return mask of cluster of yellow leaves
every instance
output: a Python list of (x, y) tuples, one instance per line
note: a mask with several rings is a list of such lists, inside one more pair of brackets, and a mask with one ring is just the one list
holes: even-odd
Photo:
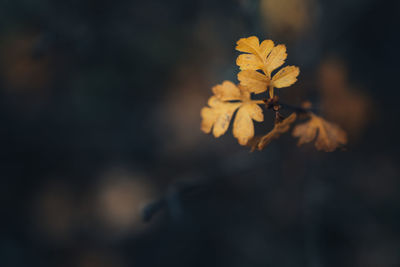
[[(262, 109), (258, 106), (257, 101), (251, 100), (249, 91), (245, 88), (241, 86), (237, 86), (229, 81), (224, 81), (223, 83), (212, 88), (214, 95), (208, 101), (209, 107), (202, 108), (201, 113), (202, 120), (201, 129), (206, 133), (210, 133), (212, 128), (213, 135), (217, 138), (227, 131), (234, 112), (238, 109), (233, 125), (233, 134), (241, 145), (246, 145), (249, 139), (254, 136), (254, 126), (252, 120), (260, 122), (264, 120)], [(238, 101), (236, 102), (228, 102), (230, 101)]]
[[(251, 93), (260, 94), (269, 91), (269, 99), (274, 99), (274, 88), (288, 87), (297, 81), (299, 73), (299, 68), (295, 66), (286, 66), (273, 75), (273, 71), (282, 66), (287, 56), (285, 45), (276, 45), (270, 40), (266, 40), (260, 43), (256, 36), (240, 39), (237, 43), (236, 50), (245, 53), (238, 56), (236, 63), (241, 70), (238, 75), (239, 85), (236, 85), (229, 81), (225, 81), (221, 84), (212, 88), (213, 94), (208, 101), (208, 107), (203, 107), (201, 111), (202, 122), (201, 127), (202, 131), (206, 133), (212, 132), (216, 138), (222, 135), (227, 131), (235, 111), (236, 115), (233, 124), (233, 134), (241, 145), (248, 145), (255, 149), (261, 150), (273, 140), (289, 130), (291, 125), (297, 119), (297, 114), (293, 113), (285, 119), (277, 121), (273, 129), (266, 135), (259, 137), (254, 137), (254, 129), (253, 120), (260, 122), (264, 121), (263, 110), (257, 105), (265, 103), (261, 100), (251, 100)], [(294, 128), (292, 135), (299, 138), (299, 145), (310, 142), (316, 138), (315, 145), (317, 149), (329, 152), (334, 150), (338, 147), (347, 143), (346, 133), (336, 125), (328, 122), (310, 112), (305, 111), (310, 118), (308, 122), (299, 125)], [(303, 107), (307, 110), (311, 107)]]
[(254, 36), (240, 39), (237, 43), (236, 50), (246, 53), (238, 56), (236, 63), (240, 67), (241, 71), (238, 75), (238, 79), (243, 86), (247, 88), (250, 92), (258, 94), (269, 90), (270, 97), (273, 97), (274, 93), (274, 88), (281, 88), (290, 86), (297, 81), (297, 77), (299, 74), (299, 68), (295, 66), (288, 66), (283, 68), (271, 77), (273, 71), (283, 65), (287, 56), (285, 45), (282, 44), (275, 46), (273, 40), (265, 40), (260, 44), (259, 39)]
[(298, 146), (312, 141), (316, 138), (315, 146), (318, 150), (322, 150), (328, 152), (332, 152), (338, 147), (347, 143), (347, 134), (340, 127), (335, 124), (328, 122), (322, 118), (310, 112), (310, 120), (302, 124), (297, 125), (294, 129), (292, 135), (295, 137), (299, 137)]
[(271, 73), (282, 65), (287, 57), (286, 48), (284, 45), (274, 45), (273, 41), (269, 40), (265, 40), (260, 44), (259, 39), (253, 35), (253, 37), (243, 38), (237, 42), (236, 50), (246, 53), (238, 56), (237, 63), (241, 70), (238, 76), (240, 83), (238, 86), (228, 81), (224, 81), (223, 83), (212, 88), (214, 94), (208, 101), (209, 107), (204, 107), (201, 111), (202, 122), (201, 127), (202, 131), (206, 133), (212, 132), (215, 137), (219, 137), (226, 132), (235, 111), (238, 110), (233, 125), (233, 134), (241, 145), (246, 145), (248, 141), (254, 136), (254, 129), (253, 120), (260, 122), (264, 121), (262, 110), (258, 105), (264, 102), (251, 99), (251, 93), (257, 94), (266, 92), (268, 88), (271, 96), (273, 96), (273, 88), (279, 88), (286, 87), (296, 82), (299, 71), (298, 67), (289, 66), (282, 69), (271, 78)]

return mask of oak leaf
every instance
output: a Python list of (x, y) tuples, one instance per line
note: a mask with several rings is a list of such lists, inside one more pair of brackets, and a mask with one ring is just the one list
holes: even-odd
[(282, 134), (286, 132), (290, 129), (290, 125), (295, 121), (297, 117), (297, 113), (292, 113), (292, 114), (280, 122), (275, 123), (274, 127), (270, 132), (263, 136), (256, 137), (250, 140), (247, 146), (251, 146), (251, 151), (253, 151), (257, 149), (260, 150), (264, 149), (272, 140), (279, 138)]
[(328, 152), (332, 152), (338, 147), (347, 143), (347, 136), (346, 132), (341, 129), (338, 125), (328, 122), (322, 118), (312, 113), (309, 115), (311, 116), (310, 120), (302, 124), (297, 125), (294, 129), (292, 133), (293, 137), (299, 137), (298, 146), (312, 141), (316, 138), (315, 146), (318, 150), (322, 150)]
[[(229, 81), (224, 81), (223, 83), (212, 88), (214, 95), (209, 99), (208, 103), (210, 107), (206, 107), (202, 108), (201, 113), (202, 121), (201, 126), (201, 130), (206, 133), (210, 133), (212, 129), (214, 137), (219, 137), (227, 131), (234, 112), (238, 109), (233, 125), (233, 134), (241, 145), (246, 145), (249, 139), (251, 139), (254, 135), (254, 129), (253, 120), (260, 122), (264, 120), (262, 109), (250, 97), (250, 93), (246, 88), (236, 85)], [(228, 102), (230, 101), (239, 101), (237, 102)]]

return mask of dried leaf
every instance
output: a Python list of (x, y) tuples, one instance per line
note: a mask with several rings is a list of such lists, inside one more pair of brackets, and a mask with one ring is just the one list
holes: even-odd
[(256, 54), (259, 49), (259, 45), (260, 46), (258, 37), (254, 36), (253, 36), (246, 38), (242, 38), (237, 41), (237, 45), (235, 49), (241, 52), (249, 53), (252, 54)]
[(264, 120), (263, 116), (262, 109), (256, 104), (249, 103), (251, 104), (245, 104), (241, 106), (237, 113), (233, 126), (233, 133), (234, 137), (238, 139), (239, 144), (243, 145), (247, 145), (248, 140), (254, 136), (254, 129), (253, 120), (260, 122)]
[(257, 70), (262, 69), (264, 65), (262, 61), (256, 55), (252, 54), (243, 54), (239, 55), (236, 61), (236, 63), (240, 68), (242, 70)]
[(312, 141), (316, 138), (315, 147), (316, 145), (317, 150), (322, 150), (328, 152), (332, 152), (338, 147), (347, 143), (347, 134), (340, 127), (335, 124), (326, 121), (322, 118), (311, 113), (311, 119), (308, 121), (295, 127), (292, 134), (295, 137), (299, 137), (298, 146)]
[(243, 86), (247, 88), (251, 92), (258, 94), (266, 91), (270, 81), (269, 81), (268, 77), (254, 70), (242, 70), (238, 75), (238, 79)]
[(254, 55), (256, 57), (245, 57), (242, 55), (238, 57), (237, 64), (242, 70), (249, 69), (254, 70), (263, 69), (267, 70), (270, 77), (271, 72), (283, 64), (287, 56), (286, 50), (286, 46), (281, 44), (274, 47), (273, 41), (269, 40), (263, 41), (260, 46), (258, 37), (253, 36), (246, 38), (241, 38), (237, 43), (236, 50)]
[(249, 141), (247, 145), (251, 146), (253, 151), (256, 149), (261, 150), (265, 148), (272, 140), (279, 138), (282, 134), (286, 132), (290, 129), (290, 125), (295, 121), (297, 117), (296, 113), (292, 113), (291, 115), (282, 121), (278, 123), (276, 123), (274, 127), (269, 133), (265, 135), (260, 137), (256, 137)]
[(286, 46), (281, 44), (274, 47), (271, 52), (267, 58), (266, 63), (266, 68), (268, 71), (270, 73), (277, 68), (281, 66), (284, 62), (287, 56), (286, 50)]
[(274, 47), (274, 42), (271, 40), (265, 40), (261, 43), (260, 48), (260, 53), (264, 59), (269, 55)]
[(258, 38), (254, 36), (246, 38), (241, 38), (237, 43), (236, 50), (250, 54), (243, 54), (238, 57), (236, 62), (238, 66), (239, 66), (241, 70), (259, 70), (264, 68), (268, 54), (270, 53), (274, 46), (273, 41), (269, 40), (265, 40), (260, 44)]
[(288, 66), (283, 68), (277, 73), (276, 73), (272, 79), (272, 83), (274, 87), (278, 88), (287, 87), (293, 84), (297, 81), (297, 75), (298, 77), (300, 71), (298, 67), (294, 66)]
[(273, 91), (274, 87), (279, 88), (290, 86), (297, 81), (297, 77), (299, 74), (299, 68), (294, 66), (285, 67), (274, 76), (271, 84), (271, 73), (282, 65), (287, 57), (286, 46), (281, 44), (281, 45), (274, 46), (274, 42), (270, 40), (265, 40), (260, 44), (259, 39), (254, 36), (246, 38), (241, 38), (237, 43), (236, 50), (246, 53), (239, 55), (236, 61), (237, 65), (240, 67), (241, 71), (238, 75), (238, 78), (241, 84), (247, 88), (250, 92), (258, 94), (266, 91), (269, 86), (270, 96), (273, 96)]
[(240, 90), (236, 85), (229, 81), (224, 81), (223, 83), (215, 86), (211, 89), (216, 97), (223, 101), (238, 100), (242, 99), (241, 98), (241, 92)]
[(235, 49), (241, 52), (243, 52), (256, 55), (260, 57), (260, 59), (265, 60), (268, 55), (271, 51), (274, 46), (274, 44), (272, 40), (264, 40), (260, 46), (259, 40), (256, 36), (252, 36), (247, 38), (242, 38), (237, 41), (237, 45)]
[[(244, 87), (239, 87), (228, 81), (226, 81), (219, 85), (213, 87), (214, 96), (209, 99), (208, 103), (210, 107), (204, 107), (201, 111), (201, 115), (202, 119), (201, 128), (203, 132), (208, 133), (212, 130), (215, 137), (219, 137), (227, 131), (234, 112), (238, 109), (236, 117), (233, 126), (233, 134), (241, 145), (245, 145), (249, 139), (254, 136), (254, 129), (253, 120), (261, 122), (264, 118), (263, 117), (262, 109), (250, 99), (250, 92)], [(231, 100), (240, 100), (240, 102), (227, 102)]]
[(296, 81), (299, 74), (299, 68), (294, 66), (289, 66), (284, 68), (279, 71), (271, 78), (271, 73), (283, 64), (287, 56), (285, 45), (279, 45), (275, 46), (273, 41), (269, 40), (265, 40), (260, 44), (258, 37), (252, 36), (247, 38), (241, 38), (237, 43), (236, 49), (246, 54), (239, 55), (236, 62), (241, 70), (238, 75), (239, 87), (228, 81), (226, 81), (212, 88), (214, 95), (209, 101), (209, 107), (204, 107), (201, 111), (202, 122), (201, 128), (204, 132), (209, 133), (213, 131), (214, 136), (218, 137), (226, 132), (228, 128), (233, 115), (237, 109), (237, 113), (233, 125), (233, 134), (241, 145), (246, 145), (256, 140), (255, 147), (259, 149), (263, 148), (273, 139), (277, 138), (289, 129), (291, 123), (297, 118), (295, 113), (284, 120), (276, 123), (272, 131), (266, 135), (260, 138), (254, 138), (254, 129), (253, 120), (260, 122), (264, 120), (262, 110), (258, 105), (265, 103), (260, 100), (251, 100), (251, 93), (259, 94), (268, 91), (271, 99), (274, 97), (274, 87), (278, 88), (290, 86)]
[(219, 100), (217, 97), (213, 96), (209, 99), (208, 103), (211, 108), (207, 107), (202, 108), (201, 113), (202, 121), (201, 126), (201, 130), (206, 133), (210, 133), (213, 127), (213, 135), (216, 137), (223, 135), (227, 130), (234, 112), (242, 103), (234, 103), (226, 102)]

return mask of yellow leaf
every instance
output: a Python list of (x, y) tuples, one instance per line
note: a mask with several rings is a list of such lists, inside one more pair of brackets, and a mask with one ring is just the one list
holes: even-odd
[(284, 62), (287, 56), (286, 50), (286, 46), (281, 44), (274, 47), (271, 52), (268, 56), (266, 62), (266, 68), (269, 73), (270, 75), (272, 71), (281, 66)]
[(260, 44), (258, 38), (254, 36), (246, 38), (241, 38), (237, 43), (236, 50), (250, 54), (245, 54), (239, 55), (236, 62), (238, 66), (239, 66), (241, 70), (259, 70), (264, 68), (268, 54), (269, 54), (274, 46), (274, 43), (270, 40), (265, 40)]
[(254, 36), (253, 36), (246, 38), (242, 38), (237, 41), (237, 45), (235, 49), (241, 52), (243, 52), (253, 54), (257, 54), (259, 47), (260, 46), (258, 37)]
[[(213, 136), (217, 138), (222, 135), (226, 132), (229, 126), (232, 117), (234, 112), (237, 108), (238, 107), (229, 107), (225, 106), (223, 109), (219, 110), (219, 113), (214, 124), (213, 131)], [(229, 105), (233, 105), (231, 104), (226, 104)]]
[(315, 145), (318, 150), (322, 150), (328, 152), (332, 152), (338, 147), (347, 143), (347, 134), (340, 127), (335, 124), (326, 121), (322, 118), (315, 115), (316, 114), (311, 114), (311, 119), (307, 122), (296, 126), (293, 131), (292, 135), (295, 137), (299, 137), (298, 145), (300, 145), (313, 141), (317, 135)]
[[(240, 67), (241, 71), (238, 75), (238, 78), (241, 84), (246, 87), (252, 92), (257, 94), (265, 92), (270, 85), (270, 96), (272, 97), (274, 93), (274, 87), (280, 88), (289, 86), (296, 82), (300, 70), (294, 66), (287, 67), (278, 72), (274, 77), (271, 85), (271, 73), (278, 68), (284, 63), (287, 56), (285, 45), (280, 45), (274, 46), (274, 42), (270, 40), (265, 40), (260, 44), (259, 39), (254, 36), (246, 38), (241, 38), (237, 43), (236, 49), (247, 54), (242, 54), (237, 57), (236, 64)], [(264, 73), (257, 72), (259, 69)]]
[[(254, 136), (254, 129), (253, 120), (258, 121), (263, 121), (263, 116), (262, 109), (257, 105), (265, 103), (261, 100), (251, 100), (251, 93), (260, 94), (269, 90), (270, 99), (274, 97), (274, 87), (279, 88), (289, 86), (296, 82), (299, 72), (299, 68), (294, 66), (285, 67), (274, 75), (271, 80), (271, 73), (283, 64), (287, 56), (285, 45), (279, 45), (275, 46), (273, 41), (269, 40), (264, 40), (261, 44), (257, 37), (252, 36), (247, 38), (242, 38), (237, 41), (236, 49), (246, 54), (239, 55), (236, 61), (241, 70), (238, 74), (238, 79), (240, 83), (238, 86), (228, 81), (224, 81), (223, 83), (212, 88), (214, 95), (208, 102), (209, 107), (204, 107), (201, 111), (202, 122), (201, 129), (208, 134), (212, 131), (215, 137), (219, 137), (227, 131), (234, 112), (238, 109), (233, 125), (233, 134), (241, 145), (246, 145)], [(296, 114), (293, 114), (286, 119), (276, 124), (272, 131), (263, 137), (259, 138), (256, 145), (258, 149), (262, 149), (273, 139), (277, 138), (289, 129), (290, 125), (296, 118)]]
[(288, 66), (283, 68), (277, 73), (273, 76), (272, 81), (273, 86), (277, 88), (287, 87), (293, 84), (297, 81), (297, 77), (299, 74), (299, 68), (295, 66)]
[(201, 113), (202, 121), (201, 126), (201, 130), (206, 133), (210, 133), (213, 128), (213, 135), (216, 137), (223, 135), (227, 130), (234, 112), (242, 103), (234, 103), (224, 102), (220, 100), (217, 97), (213, 96), (209, 99), (208, 103), (211, 108), (207, 107), (202, 108)]
[(201, 110), (201, 116), (202, 120), (201, 125), (201, 130), (205, 133), (210, 133), (213, 125), (215, 122), (217, 117), (217, 113), (212, 109), (208, 107), (203, 107)]
[(263, 136), (254, 138), (247, 144), (252, 147), (252, 152), (256, 149), (261, 150), (265, 148), (272, 140), (279, 138), (282, 134), (286, 132), (290, 129), (290, 125), (295, 121), (297, 117), (296, 113), (292, 113), (289, 117), (280, 122), (275, 124), (274, 128), (267, 134)]
[[(210, 133), (212, 129), (214, 137), (219, 137), (227, 131), (234, 112), (239, 108), (233, 126), (233, 134), (238, 140), (240, 144), (245, 145), (248, 139), (254, 137), (254, 128), (252, 120), (263, 121), (263, 116), (262, 109), (250, 99), (250, 92), (245, 88), (240, 85), (237, 86), (227, 80), (220, 85), (217, 85), (212, 89), (215, 95), (211, 97), (208, 102), (209, 107), (202, 108), (201, 113), (202, 121), (201, 126), (201, 130), (206, 133)], [(228, 102), (232, 100), (240, 100), (240, 102)]]
[(266, 76), (254, 70), (242, 70), (238, 75), (238, 79), (242, 85), (248, 89), (251, 92), (258, 94), (266, 91), (270, 81), (269, 80)]
[(229, 81), (224, 81), (223, 83), (215, 86), (211, 89), (216, 97), (223, 101), (237, 100), (241, 99), (241, 94), (240, 90), (236, 85)]
[(254, 135), (254, 130), (253, 119), (260, 122), (264, 120), (262, 110), (257, 104), (250, 103), (242, 105), (238, 111), (235, 118), (233, 126), (233, 133), (234, 137), (238, 139), (239, 144), (246, 145), (249, 139), (251, 139)]
[(242, 70), (258, 70), (263, 68), (263, 64), (262, 62), (256, 55), (252, 54), (243, 54), (239, 55), (236, 61), (236, 63), (240, 68)]
[(260, 53), (263, 59), (266, 60), (267, 57), (270, 53), (274, 47), (274, 42), (271, 40), (265, 40), (261, 43), (260, 48)]

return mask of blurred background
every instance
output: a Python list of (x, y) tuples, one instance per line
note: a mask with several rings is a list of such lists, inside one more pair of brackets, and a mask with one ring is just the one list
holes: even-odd
[[(199, 0), (97, 1), (1, 0), (0, 5), (0, 156), (0, 200), (1, 213), (0, 266), (66, 266), (89, 267), (164, 266), (230, 266), (389, 267), (400, 266), (399, 107), (400, 38), (398, 33), (399, 0)], [(295, 140), (288, 133), (261, 152), (249, 153), (249, 148), (239, 146), (230, 131), (218, 139), (200, 132), (200, 110), (207, 102), (212, 86), (225, 80), (237, 81), (237, 73), (235, 44), (238, 39), (252, 35), (286, 44), (288, 48), (287, 64), (300, 66), (300, 80), (293, 86), (279, 91), (280, 98), (295, 106), (306, 100), (311, 100), (325, 118), (340, 125), (349, 133), (349, 143), (345, 151), (319, 152), (311, 144), (298, 148)], [(272, 128), (273, 114), (266, 113), (266, 123), (258, 124), (256, 131), (261, 134)]]

